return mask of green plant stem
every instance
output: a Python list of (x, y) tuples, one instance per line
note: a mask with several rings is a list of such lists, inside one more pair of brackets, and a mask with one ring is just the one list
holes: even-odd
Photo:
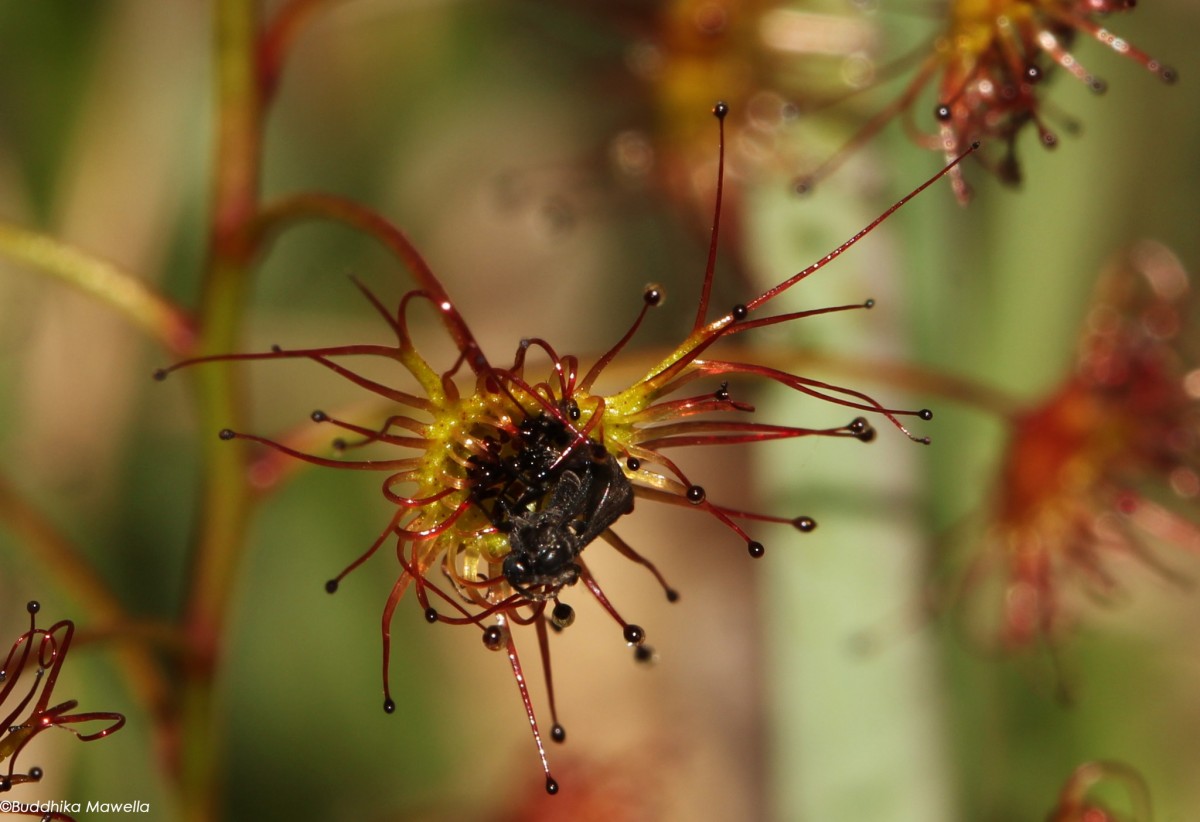
[(111, 263), (96, 258), (46, 235), (17, 226), (0, 222), (0, 254), (25, 266), (59, 278), (87, 293), (95, 296), (141, 327), (171, 352), (182, 356), (190, 353), (195, 340), (195, 334), (191, 320), (184, 311), (131, 274)]
[[(196, 372), (200, 426), (204, 433), (202, 457), (204, 466), (198, 527), (184, 627), (190, 653), (184, 670), (183, 731), (180, 770), (181, 807), (186, 818), (198, 822), (220, 818), (222, 805), (219, 765), (224, 747), (214, 690), (222, 649), (221, 645), (244, 543), (250, 503), (243, 452), (217, 440), (216, 431), (238, 424), (240, 391), (229, 368), (209, 368)], [(236, 349), (255, 246), (251, 231), (258, 207), (262, 130), (261, 88), (257, 71), (257, 4), (246, 0), (215, 0), (214, 23), (215, 96), (217, 117), (208, 262), (200, 306), (200, 355)]]

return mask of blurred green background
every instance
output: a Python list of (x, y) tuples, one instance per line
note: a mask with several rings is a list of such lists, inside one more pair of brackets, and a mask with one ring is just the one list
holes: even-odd
[[(767, 557), (752, 564), (740, 543), (711, 520), (646, 504), (617, 531), (661, 568), (684, 596), (669, 607), (649, 576), (599, 548), (589, 562), (624, 616), (646, 627), (660, 660), (635, 667), (612, 622), (580, 596), (578, 623), (554, 641), (557, 700), (570, 740), (549, 752), (564, 793), (546, 801), (527, 725), (505, 660), (482, 652), (474, 632), (424, 624), (416, 604), (400, 603), (393, 636), (393, 717), (379, 711), (379, 615), (398, 568), (385, 549), (329, 598), (322, 585), (369, 545), (390, 516), (376, 477), (316, 470), (299, 473), (256, 511), (235, 600), (217, 721), (228, 735), (226, 819), (589, 819), (743, 819), (873, 822), (1043, 819), (1072, 769), (1087, 759), (1120, 759), (1144, 774), (1161, 820), (1192, 820), (1200, 814), (1198, 599), (1131, 562), (1119, 566), (1130, 602), (1096, 613), (1060, 653), (1075, 696), (1070, 707), (1056, 701), (1044, 658), (1003, 660), (967, 647), (952, 627), (920, 615), (926, 581), (944, 552), (959, 551), (988, 500), (1003, 429), (995, 419), (953, 403), (833, 369), (813, 373), (868, 391), (891, 407), (934, 407), (931, 448), (916, 447), (883, 423), (872, 446), (820, 439), (688, 455), (685, 464), (716, 499), (819, 519), (814, 535), (766, 529)], [(324, 189), (373, 205), (409, 232), (496, 363), (529, 335), (581, 355), (605, 350), (634, 317), (645, 282), (663, 283), (669, 299), (637, 341), (648, 351), (674, 344), (687, 330), (702, 269), (717, 137), (707, 105), (727, 97), (731, 146), (750, 132), (734, 90), (696, 86), (697, 110), (667, 115), (631, 66), (653, 34), (650, 7), (595, 8), (581, 3), (330, 1), (298, 41), (266, 130), (264, 194)], [(1034, 399), (1069, 369), (1086, 298), (1106, 260), (1143, 237), (1165, 242), (1192, 271), (1200, 261), (1199, 7), (1186, 0), (1159, 0), (1112, 19), (1114, 30), (1180, 69), (1175, 88), (1093, 43), (1078, 43), (1078, 56), (1110, 83), (1102, 98), (1062, 76), (1046, 89), (1053, 104), (1084, 124), (1051, 152), (1023, 134), (1024, 186), (1007, 190), (971, 167), (976, 202), (962, 209), (941, 184), (905, 208), (852, 252), (787, 295), (797, 309), (876, 298), (874, 312), (828, 316), (747, 339), (783, 359), (810, 349), (865, 363), (912, 362)], [(135, 272), (186, 307), (195, 305), (205, 252), (212, 113), (209, 4), (20, 2), (0, 3), (0, 218), (43, 231)], [(188, 380), (149, 380), (171, 357), (98, 302), (0, 259), (0, 476), (78, 546), (132, 613), (154, 623), (179, 617), (196, 508), (199, 431)], [(743, 144), (735, 203), (743, 214), (719, 267), (718, 306), (780, 281), (848, 237), (941, 165), (892, 127), (806, 198), (791, 194), (787, 147), (757, 167)], [(384, 341), (387, 333), (347, 279), (356, 275), (392, 304), (412, 281), (368, 240), (331, 227), (290, 231), (258, 268), (244, 349)], [(13, 799), (144, 801), (165, 821), (179, 813), (152, 746), (150, 728), (124, 688), (105, 642), (75, 648), (57, 693), (89, 709), (126, 711), (129, 727), (106, 741), (79, 746), (67, 733), (44, 733), (20, 761), (45, 767), (47, 780)], [(305, 422), (310, 411), (361, 400), (352, 388), (305, 364), (239, 366), (250, 388), (252, 430), (269, 436)], [(88, 620), (37, 553), (0, 522), (0, 637), (21, 633), (26, 599), (41, 599), (46, 620)], [(610, 160), (621, 135), (655, 146), (661, 165), (683, 157), (699, 196), (688, 204)], [(858, 115), (888, 99), (886, 87), (788, 131), (812, 157), (836, 147)], [(841, 424), (844, 410), (766, 392), (754, 398), (766, 420)], [(896, 55), (932, 31), (931, 21), (880, 5), (880, 53)], [(544, 706), (531, 631), (522, 646), (537, 705)], [(1186, 578), (1200, 579), (1196, 557), (1159, 550)], [(430, 327), (420, 342), (438, 351), (441, 331)], [(855, 20), (860, 9), (822, 4)]]

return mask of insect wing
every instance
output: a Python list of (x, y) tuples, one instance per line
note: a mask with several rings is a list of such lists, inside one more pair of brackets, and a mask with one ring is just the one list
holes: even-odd
[(588, 470), (592, 474), (588, 497), (588, 503), (583, 530), (580, 534), (581, 546), (585, 546), (605, 531), (620, 517), (632, 511), (634, 498), (632, 486), (614, 459), (607, 454), (604, 459), (591, 463)]

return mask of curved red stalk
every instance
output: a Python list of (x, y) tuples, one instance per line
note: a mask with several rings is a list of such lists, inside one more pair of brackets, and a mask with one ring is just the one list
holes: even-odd
[(629, 629), (632, 625), (623, 618), (611, 603), (583, 561), (579, 558), (578, 563), (581, 569), (580, 578), (600, 605), (623, 629)]
[(663, 589), (668, 599), (673, 602), (677, 600), (679, 596), (677, 591), (669, 585), (665, 578), (654, 563), (644, 557), (634, 549), (610, 528), (600, 536), (619, 552), (624, 557), (648, 569)]
[(583, 393), (590, 392), (592, 385), (602, 372), (626, 345), (640, 327), (648, 311), (652, 307), (652, 303), (643, 300), (643, 305), (632, 325), (618, 341), (594, 363), (578, 386), (578, 390)]
[(494, 370), (439, 280), (404, 232), (370, 209), (349, 199), (329, 194), (306, 193), (291, 196), (282, 202), (263, 210), (259, 219), (257, 228), (260, 232), (273, 229), (285, 219), (301, 216), (318, 216), (357, 228), (378, 240), (402, 261), (434, 305), (444, 325), (469, 367), (478, 375), (489, 376), (494, 374)]
[(361, 387), (399, 403), (425, 411), (432, 411), (436, 408), (428, 399), (394, 389), (359, 375), (327, 358), (333, 356), (378, 356), (396, 360), (401, 350), (385, 346), (365, 344), (311, 349), (281, 349), (264, 352), (210, 355), (186, 359), (155, 371), (154, 378), (161, 381), (172, 372), (192, 366), (209, 363), (291, 359), (305, 359), (317, 363)]
[(396, 415), (389, 417), (383, 430), (377, 430), (344, 421), (320, 412), (313, 412), (313, 422), (323, 422), (331, 424), (338, 428), (362, 435), (364, 439), (354, 443), (337, 440), (334, 447), (340, 450), (350, 447), (361, 447), (376, 442), (417, 449), (427, 448), (431, 442), (428, 438), (403, 435), (386, 434), (386, 429), (394, 422), (404, 420), (412, 423), (414, 428), (423, 428), (415, 421)]
[(394, 532), (400, 521), (408, 512), (400, 508), (394, 513), (388, 525), (375, 540), (370, 547), (332, 579), (326, 583), (326, 590), (332, 593), (337, 589), (338, 585), (347, 575), (360, 566), (376, 553)]

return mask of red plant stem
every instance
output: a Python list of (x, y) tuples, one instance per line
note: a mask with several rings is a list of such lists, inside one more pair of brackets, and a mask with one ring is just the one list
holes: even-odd
[[(201, 430), (214, 432), (203, 440), (203, 472), (198, 530), (194, 544), (184, 631), (189, 651), (184, 666), (181, 749), (178, 766), (180, 804), (187, 820), (219, 819), (221, 806), (218, 764), (224, 744), (214, 718), (214, 684), (235, 575), (243, 549), (250, 501), (244, 452), (218, 440), (216, 431), (239, 422), (240, 392), (230, 369), (212, 368), (195, 372)], [(252, 226), (258, 212), (263, 110), (257, 60), (257, 4), (243, 0), (214, 0), (214, 54), (216, 125), (208, 261), (199, 309), (200, 355), (230, 351), (236, 347), (250, 267), (257, 250)]]
[(285, 224), (295, 220), (316, 218), (339, 222), (374, 237), (402, 262), (437, 309), (442, 322), (470, 368), (476, 373), (490, 373), (491, 367), (475, 339), (443, 287), (406, 235), (384, 217), (364, 206), (347, 199), (324, 193), (303, 193), (290, 196), (264, 210), (257, 226), (256, 236), (265, 241)]
[(269, 102), (277, 90), (284, 64), (296, 40), (307, 24), (330, 0), (289, 0), (275, 14), (263, 31), (257, 56), (262, 99)]

